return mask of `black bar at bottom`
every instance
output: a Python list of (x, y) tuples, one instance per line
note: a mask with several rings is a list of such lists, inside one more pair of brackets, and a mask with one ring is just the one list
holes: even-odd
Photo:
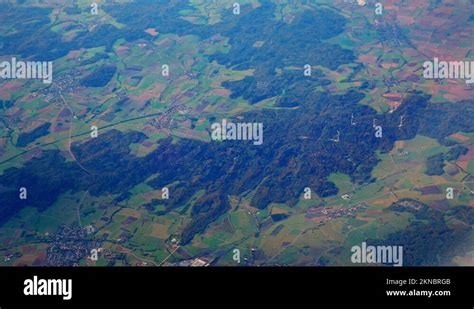
[[(439, 268), (425, 267), (394, 268), (380, 267), (272, 267), (250, 268), (242, 267), (230, 268), (218, 267), (196, 268), (152, 267), (116, 268), (39, 268), (0, 268), (0, 308), (7, 308), (12, 304), (54, 304), (58, 305), (107, 304), (272, 304), (400, 304), (439, 305), (456, 304), (466, 308), (473, 308), (474, 302), (474, 267), (443, 267)], [(32, 279), (35, 275), (38, 279), (72, 279), (72, 300), (64, 300), (62, 296), (24, 296), (25, 280)], [(427, 293), (431, 290), (432, 295), (387, 296), (387, 291), (407, 291), (404, 293)]]

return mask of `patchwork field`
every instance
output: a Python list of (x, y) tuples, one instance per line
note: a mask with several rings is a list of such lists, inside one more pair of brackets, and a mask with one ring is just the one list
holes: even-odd
[[(0, 3), (0, 62), (13, 58), (54, 61), (54, 78), (51, 84), (25, 79), (0, 79), (0, 265), (169, 266), (221, 265), (230, 266), (288, 265), (351, 266), (351, 248), (363, 242), (406, 246), (405, 265), (474, 265), (474, 128), (473, 89), (462, 79), (423, 79), (423, 62), (438, 58), (448, 61), (474, 61), (473, 40), (474, 23), (473, 4), (466, 1), (383, 1), (383, 14), (377, 14), (372, 0), (365, 5), (343, 0), (293, 1), (239, 1), (239, 15), (231, 1), (100, 1), (97, 15), (91, 14), (89, 1), (48, 1), (29, 0)], [(248, 141), (213, 141), (212, 125), (224, 119), (241, 123), (262, 123), (265, 134), (261, 148)], [(100, 249), (99, 260), (90, 259), (90, 249)], [(29, 191), (26, 200), (21, 198), (22, 187)]]

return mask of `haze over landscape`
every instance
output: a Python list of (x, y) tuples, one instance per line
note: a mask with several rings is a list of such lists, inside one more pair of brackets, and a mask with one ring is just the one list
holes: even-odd
[(399, 0), (371, 1), (327, 0), (309, 1), (114, 0), (102, 1), (17, 0), (0, 2), (0, 244), (0, 266), (32, 266), (345, 266), (354, 265), (353, 246), (402, 246), (404, 266), (474, 266), (474, 76), (468, 77), (474, 70), (474, 0), (403, 1)]

